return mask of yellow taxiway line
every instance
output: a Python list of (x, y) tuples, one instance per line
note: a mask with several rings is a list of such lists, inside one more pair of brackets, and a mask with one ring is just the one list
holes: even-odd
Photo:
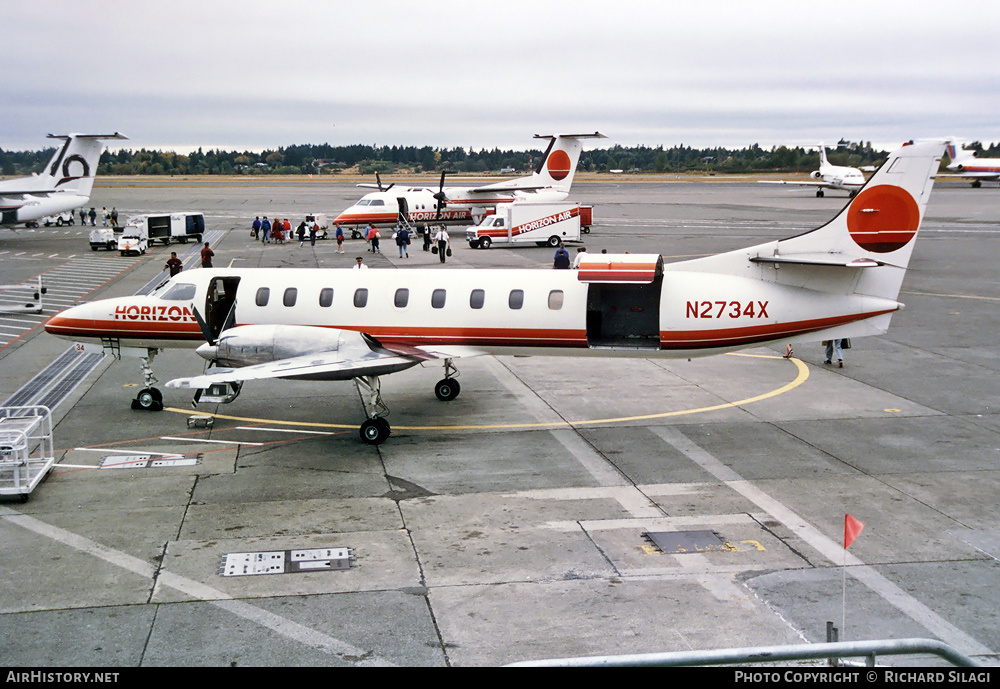
[[(774, 390), (741, 400), (705, 407), (674, 411), (612, 418), (556, 422), (420, 426), (393, 425), (393, 430), (408, 431), (512, 430), (571, 427), (617, 423), (633, 421), (645, 421), (715, 411), (759, 402), (788, 392), (804, 383), (809, 378), (809, 369), (803, 362), (793, 357), (789, 359), (797, 368), (797, 375), (794, 380)], [(252, 423), (268, 423), (287, 426), (324, 428), (329, 429), (356, 429), (358, 424), (345, 424), (254, 418), (204, 412), (197, 412), (198, 414), (226, 420), (231, 420)], [(732, 354), (730, 355), (772, 359), (784, 358), (770, 355)], [(191, 410), (169, 407), (163, 410), (186, 415), (192, 414)]]

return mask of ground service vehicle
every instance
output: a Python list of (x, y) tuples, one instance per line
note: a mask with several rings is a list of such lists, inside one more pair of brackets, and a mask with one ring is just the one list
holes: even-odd
[(125, 256), (133, 253), (139, 255), (145, 254), (148, 246), (148, 236), (146, 224), (141, 222), (137, 223), (130, 223), (125, 226), (121, 235), (118, 239), (118, 249), (121, 255)]
[(89, 242), (90, 246), (93, 251), (104, 248), (110, 251), (115, 250), (118, 246), (118, 241), (119, 235), (116, 233), (114, 228), (108, 227), (95, 228), (89, 233)]
[(201, 242), (205, 229), (204, 217), (202, 213), (176, 213), (172, 214), (154, 214), (130, 217), (126, 224), (144, 225), (149, 242), (162, 241), (165, 246), (173, 241), (184, 243), (191, 239), (196, 242)]
[(467, 240), (472, 248), (488, 248), (495, 243), (521, 243), (532, 242), (542, 246), (557, 247), (560, 241), (579, 241), (581, 232), (589, 232), (592, 215), (592, 207), (582, 207), (576, 204), (515, 202), (498, 207), (495, 213), (483, 219), (480, 223), (467, 231)]

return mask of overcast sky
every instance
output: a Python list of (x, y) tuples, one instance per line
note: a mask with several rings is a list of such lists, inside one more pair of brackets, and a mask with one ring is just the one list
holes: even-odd
[(258, 150), (302, 143), (402, 145), (518, 149), (537, 147), (532, 134), (603, 132), (610, 138), (600, 145), (696, 146), (801, 145), (844, 138), (890, 148), (910, 138), (957, 136), (988, 142), (1000, 140), (1000, 4), (993, 0), (780, 2), (768, 1), (503, 0), (499, 2), (404, 0), (168, 0), (3, 0), (4, 36), (0, 74), (0, 148), (12, 150), (47, 148), (45, 134), (122, 132), (131, 138), (122, 147), (188, 151), (195, 147)]

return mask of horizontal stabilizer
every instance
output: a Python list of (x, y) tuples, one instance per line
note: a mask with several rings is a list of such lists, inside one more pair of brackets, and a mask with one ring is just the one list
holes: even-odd
[(818, 253), (816, 254), (792, 254), (776, 256), (756, 256), (749, 259), (753, 263), (817, 265), (857, 268), (877, 267), (886, 264), (869, 258), (857, 257), (833, 253)]

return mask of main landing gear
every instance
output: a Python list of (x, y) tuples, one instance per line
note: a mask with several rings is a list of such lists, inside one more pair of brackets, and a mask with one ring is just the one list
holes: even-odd
[[(361, 424), (359, 431), (362, 441), (371, 445), (378, 445), (385, 441), (391, 433), (391, 426), (385, 417), (390, 412), (381, 397), (379, 376), (362, 376), (354, 379), (356, 385), (369, 418)], [(460, 386), (456, 378), (458, 371), (451, 358), (444, 360), (445, 377), (435, 385), (435, 393), (440, 401), (450, 401), (456, 398), (460, 391)]]
[(135, 399), (132, 400), (131, 407), (134, 410), (159, 411), (163, 409), (163, 399), (161, 391), (154, 386), (157, 380), (152, 371), (151, 364), (158, 350), (151, 348), (147, 350), (147, 356), (140, 359), (144, 378), (144, 386), (138, 393)]

